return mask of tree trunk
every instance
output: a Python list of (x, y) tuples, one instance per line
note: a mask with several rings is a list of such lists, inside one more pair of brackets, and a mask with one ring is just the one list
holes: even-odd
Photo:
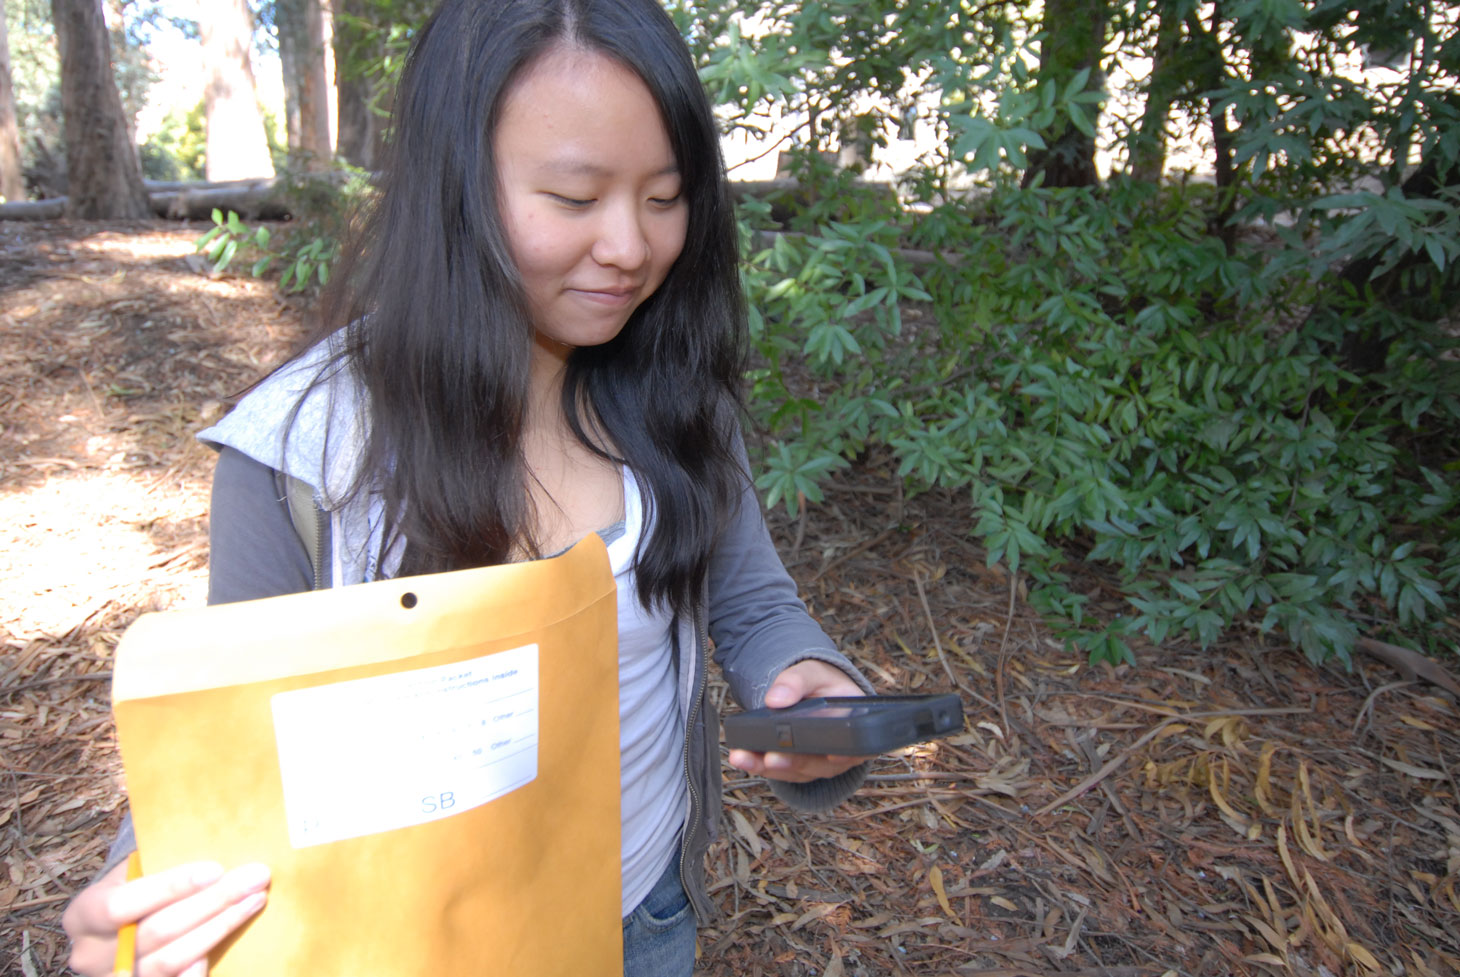
[(276, 0), (276, 17), (285, 94), (291, 164), (309, 171), (328, 170), (332, 156), (330, 141), (329, 106), (323, 17), (319, 0)]
[(381, 118), (373, 109), (371, 103), (377, 91), (375, 81), (365, 74), (363, 64), (369, 53), (362, 49), (365, 43), (359, 20), (368, 14), (366, 0), (334, 0), (333, 41), (335, 56), (338, 123), (337, 154), (349, 163), (368, 170), (374, 168), (377, 157), (377, 134), (383, 127)]
[(4, 6), (0, 2), (0, 197), (7, 201), (17, 201), (25, 199), (25, 190), (21, 162), (20, 147)]
[(1237, 170), (1235, 159), (1235, 137), (1228, 124), (1227, 110), (1220, 106), (1217, 94), (1226, 85), (1229, 75), (1220, 40), (1222, 25), (1222, 8), (1220, 0), (1211, 4), (1211, 29), (1207, 27), (1195, 10), (1185, 19), (1189, 37), (1188, 47), (1192, 61), (1191, 76), (1204, 93), (1214, 150), (1213, 164), (1218, 206), (1217, 211), (1208, 218), (1209, 228), (1222, 242), (1229, 255), (1234, 250), (1236, 229), (1231, 222), (1236, 208)]
[(1159, 182), (1164, 170), (1166, 147), (1166, 128), (1174, 99), (1182, 84), (1176, 60), (1181, 41), (1181, 20), (1169, 13), (1164, 13), (1158, 4), (1154, 16), (1159, 19), (1150, 75), (1147, 80), (1144, 107), (1139, 125), (1131, 140), (1130, 169), (1134, 179), (1152, 183)]
[[(1083, 69), (1091, 69), (1087, 90), (1099, 87), (1103, 82), (1101, 55), (1105, 37), (1106, 0), (1046, 0), (1043, 18), (1044, 38), (1037, 75), (1037, 85), (1056, 84), (1062, 97), (1075, 75)], [(1095, 185), (1099, 181), (1095, 163), (1095, 140), (1067, 120), (1060, 120), (1044, 134), (1046, 149), (1030, 151), (1022, 184), (1029, 187), (1042, 174), (1044, 186), (1074, 187)]]
[(325, 145), (332, 160), (338, 143), (338, 106), (336, 96), (336, 80), (338, 67), (335, 60), (334, 41), (335, 20), (334, 11), (336, 0), (318, 0), (321, 16), (321, 41), (323, 66), (322, 93), (321, 99), (326, 107)]
[(113, 71), (122, 105), (124, 119), (127, 126), (127, 137), (133, 146), (137, 145), (137, 119), (145, 104), (146, 82), (139, 83), (146, 57), (139, 51), (129, 49), (126, 27), (126, 5), (136, 0), (103, 0), (103, 19), (107, 23)]
[(254, 178), (272, 176), (274, 172), (261, 117), (257, 105), (254, 80), (249, 60), (253, 23), (247, 0), (200, 0), (198, 6), (200, 35), (210, 74), (204, 95), (207, 135), (205, 176), (211, 181)]
[(299, 29), (295, 22), (298, 0), (276, 0), (274, 8), (274, 22), (277, 33), (284, 98), (284, 127), (290, 165), (294, 165), (300, 142), (301, 123), (299, 49)]
[(127, 134), (128, 129), (112, 70), (109, 40), (100, 0), (52, 0), (52, 10), (61, 61), (61, 90), (69, 184), (67, 215), (87, 219), (150, 217), (150, 211), (142, 180), (137, 152)]

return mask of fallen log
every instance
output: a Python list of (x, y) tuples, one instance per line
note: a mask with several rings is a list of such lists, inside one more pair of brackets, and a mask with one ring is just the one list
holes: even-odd
[[(281, 178), (220, 183), (156, 183), (148, 187), (149, 204), (158, 217), (181, 220), (208, 220), (215, 208), (224, 212), (234, 211), (246, 220), (282, 220), (292, 215), (291, 183)], [(65, 217), (66, 196), (35, 201), (24, 201), (0, 204), (0, 220), (56, 220)]]
[(224, 181), (168, 181), (144, 179), (143, 184), (148, 193), (225, 188), (252, 187), (271, 178), (258, 177), (258, 178)]
[(64, 216), (64, 208), (67, 197), (59, 197), (35, 201), (19, 201), (0, 204), (0, 220), (56, 220)]
[(278, 178), (242, 184), (160, 191), (149, 193), (149, 200), (153, 210), (158, 216), (170, 219), (209, 219), (214, 208), (223, 212), (234, 211), (247, 220), (280, 220), (289, 217), (292, 212), (287, 185)]

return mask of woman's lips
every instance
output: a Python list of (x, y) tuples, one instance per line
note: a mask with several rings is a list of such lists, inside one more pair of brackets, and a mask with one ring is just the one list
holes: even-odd
[(637, 291), (635, 288), (618, 288), (598, 289), (576, 288), (571, 290), (585, 299), (596, 304), (615, 307), (625, 305), (631, 302)]

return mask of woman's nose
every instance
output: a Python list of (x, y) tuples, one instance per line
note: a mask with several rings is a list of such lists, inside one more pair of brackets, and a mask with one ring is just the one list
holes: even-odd
[(651, 248), (644, 228), (644, 217), (633, 207), (616, 207), (606, 210), (591, 254), (599, 264), (631, 271), (636, 270), (648, 260)]

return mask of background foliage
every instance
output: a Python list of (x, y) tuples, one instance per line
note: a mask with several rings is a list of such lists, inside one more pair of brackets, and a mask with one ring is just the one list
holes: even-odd
[[(59, 54), (55, 43), (50, 0), (4, 0), (5, 13), (23, 165), (39, 196), (64, 194), (65, 147), (62, 138)], [(169, 7), (155, 0), (107, 0), (113, 71), (129, 125), (135, 129), (137, 116), (147, 101), (157, 79), (148, 49), (160, 29), (170, 28), (196, 34), (196, 25), (171, 15)], [(140, 148), (145, 176), (158, 179), (194, 179), (186, 159), (187, 119), (170, 119), (164, 133)]]
[(21, 137), (23, 162), (28, 166), (34, 166), (36, 151), (35, 139), (39, 139), (54, 152), (62, 156), (59, 72), (59, 55), (55, 45), (48, 0), (4, 0), (18, 128)]
[[(1030, 22), (1016, 5), (932, 5), (880, 1), (683, 5), (706, 77), (732, 125), (753, 126), (768, 107), (808, 119), (798, 172), (807, 204), (775, 223), (768, 207), (745, 207), (748, 289), (761, 365), (755, 376), (755, 419), (771, 434), (759, 483), (772, 503), (816, 505), (821, 484), (874, 443), (892, 447), (909, 490), (945, 485), (968, 494), (971, 533), (1032, 585), (1031, 600), (1094, 658), (1129, 658), (1134, 645), (1179, 635), (1208, 645), (1234, 626), (1284, 633), (1312, 659), (1347, 658), (1361, 632), (1432, 650), (1455, 648), (1454, 596), (1460, 587), (1455, 488), (1460, 401), (1455, 345), (1456, 259), (1460, 257), (1460, 136), (1454, 91), (1460, 52), (1454, 4), (1249, 2), (1100, 5), (1090, 20), (1112, 24), (1098, 59), (1060, 81), (1038, 71), (1038, 56), (1069, 24)], [(902, 181), (897, 208), (847, 173), (820, 167), (817, 152), (857, 131), (883, 143), (919, 117), (936, 128), (942, 144)], [(1117, 170), (1097, 186), (1047, 187), (1030, 159), (1068, 128), (1092, 135), (1102, 103)], [(1209, 129), (1218, 185), (1136, 179), (1131, 161), (1151, 152), (1153, 102), (1161, 140), (1176, 126)], [(1100, 85), (1124, 57), (1153, 50), (1164, 35), (1167, 50), (1130, 94), (1142, 111), (1122, 118)], [(1122, 610), (1092, 615), (1095, 597), (1115, 593)], [(1364, 75), (1376, 52), (1393, 68)]]
[[(726, 129), (767, 130), (773, 117), (794, 122), (788, 160), (796, 189), (741, 204), (744, 275), (757, 354), (750, 404), (764, 437), (757, 481), (770, 505), (816, 507), (824, 484), (875, 446), (891, 449), (908, 492), (940, 487), (967, 498), (969, 534), (1029, 584), (1030, 597), (1065, 638), (1098, 659), (1119, 660), (1176, 636), (1206, 646), (1236, 629), (1283, 634), (1313, 660), (1347, 659), (1361, 634), (1436, 652), (1455, 650), (1460, 567), (1456, 474), (1460, 464), (1460, 375), (1454, 318), (1460, 250), (1460, 42), (1456, 5), (1392, 0), (1229, 0), (1223, 3), (1063, 0), (1041, 7), (836, 0), (759, 3), (677, 0), (670, 7), (693, 47)], [(355, 26), (370, 40), (354, 69), (389, 78), (424, 9), (382, 0)], [(876, 148), (915, 131), (935, 136), (892, 193), (859, 178)], [(221, 215), (209, 250), (226, 264), (253, 232)], [(1162, 168), (1176, 141), (1201, 147), (1207, 179)], [(1094, 175), (1097, 144), (1113, 160), (1103, 179)], [(310, 272), (327, 274), (328, 254), (316, 252)]]

